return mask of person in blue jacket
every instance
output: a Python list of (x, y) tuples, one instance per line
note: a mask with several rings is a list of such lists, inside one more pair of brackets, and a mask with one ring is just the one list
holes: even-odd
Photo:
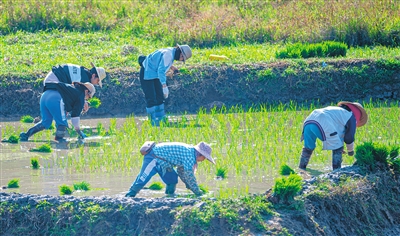
[(192, 56), (191, 48), (187, 45), (181, 45), (177, 44), (177, 46), (157, 50), (145, 57), (141, 56), (139, 57), (140, 73), (140, 83), (145, 96), (146, 104), (146, 110), (149, 118), (153, 126), (159, 126), (161, 121), (165, 121), (165, 110), (164, 105), (165, 99), (167, 99), (169, 95), (169, 90), (167, 85), (166, 76), (167, 73), (170, 69), (177, 73), (177, 69), (172, 65), (175, 60), (184, 62)]
[(304, 146), (301, 154), (299, 168), (305, 170), (309, 162), (311, 156), (316, 146), (316, 140), (317, 138), (321, 140), (323, 144), (323, 150), (332, 150), (332, 164), (333, 170), (341, 168), (342, 160), (342, 156), (344, 149), (344, 144), (345, 142), (348, 155), (353, 156), (354, 154), (354, 145), (356, 128), (365, 125), (368, 120), (368, 116), (365, 110), (360, 103), (354, 102), (341, 101), (335, 106), (330, 106), (323, 108), (314, 110), (305, 120), (303, 124), (303, 130), (301, 140), (304, 141)]
[(49, 128), (54, 120), (56, 124), (56, 129), (55, 140), (59, 142), (66, 142), (64, 138), (68, 124), (66, 116), (66, 112), (71, 113), (71, 121), (76, 131), (82, 140), (87, 136), (80, 130), (80, 116), (82, 111), (84, 111), (84, 107), (85, 99), (92, 98), (95, 92), (95, 87), (89, 82), (84, 83), (76, 82), (72, 84), (63, 83), (59, 83), (54, 83), (48, 84), (45, 88), (45, 90), (40, 99), (40, 108), (42, 120), (26, 132), (20, 133), (20, 141), (28, 141), (29, 137), (36, 133)]

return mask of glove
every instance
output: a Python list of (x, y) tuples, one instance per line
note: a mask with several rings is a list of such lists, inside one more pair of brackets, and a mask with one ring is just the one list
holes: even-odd
[(349, 156), (353, 156), (354, 155), (354, 151), (349, 151), (348, 154)]
[(84, 131), (78, 130), (77, 131), (77, 132), (79, 136), (80, 139), (84, 139), (88, 137), (82, 132)]
[(167, 99), (169, 94), (169, 90), (168, 87), (163, 87), (163, 90), (164, 98)]

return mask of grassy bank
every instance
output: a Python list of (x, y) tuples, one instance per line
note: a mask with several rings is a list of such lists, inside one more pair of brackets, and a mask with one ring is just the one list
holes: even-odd
[(116, 29), (123, 34), (169, 45), (179, 42), (184, 42), (197, 47), (208, 47), (216, 45), (234, 45), (242, 43), (293, 42), (316, 42), (326, 40), (331, 40), (344, 42), (350, 46), (378, 45), (395, 46), (400, 45), (400, 19), (399, 10), (400, 2), (391, 0), (378, 1), (370, 0), (342, 0), (338, 1), (328, 0), (284, 1), (273, 0), (267, 1), (210, 0), (200, 1), (117, 1), (84, 0), (71, 2), (67, 1), (40, 1), (36, 0), (20, 1), (3, 0), (0, 4), (1, 15), (0, 22), (0, 33), (4, 35), (22, 30), (32, 32), (43, 30), (63, 29), (69, 31), (90, 32)]

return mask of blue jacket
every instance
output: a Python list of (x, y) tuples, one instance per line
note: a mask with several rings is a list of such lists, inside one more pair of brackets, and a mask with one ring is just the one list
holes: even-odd
[(176, 50), (177, 49), (173, 47), (169, 47), (169, 48), (160, 49), (155, 51), (146, 57), (147, 58), (143, 61), (144, 73), (144, 80), (149, 80), (156, 79), (158, 78), (160, 80), (161, 84), (166, 84), (166, 72), (169, 70), (173, 63)]

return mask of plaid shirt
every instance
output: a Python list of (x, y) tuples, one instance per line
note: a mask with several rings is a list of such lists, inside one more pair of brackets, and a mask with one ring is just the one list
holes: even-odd
[(184, 143), (176, 142), (168, 142), (156, 144), (154, 148), (152, 149), (154, 154), (158, 157), (157, 162), (161, 167), (163, 174), (170, 169), (177, 166), (177, 174), (186, 185), (186, 187), (196, 194), (202, 194), (201, 190), (200, 190), (195, 177), (193, 167), (196, 163), (196, 152), (193, 146)]

